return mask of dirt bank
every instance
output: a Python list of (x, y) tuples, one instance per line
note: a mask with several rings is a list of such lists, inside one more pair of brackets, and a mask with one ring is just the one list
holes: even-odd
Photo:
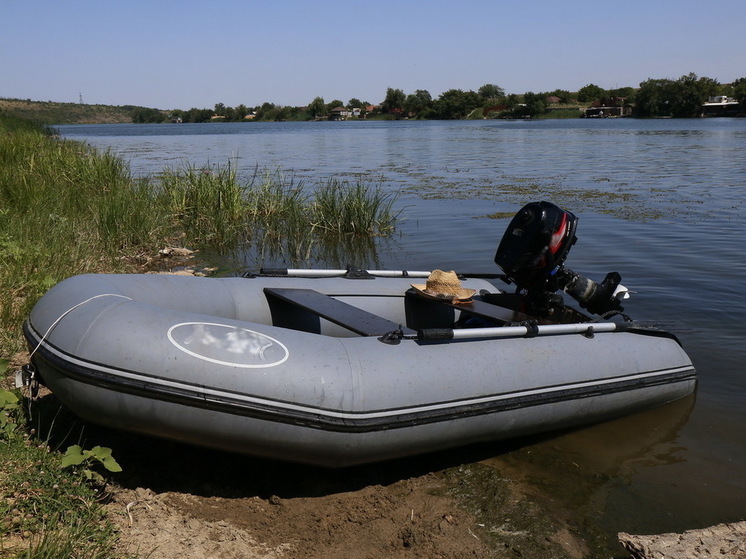
[(453, 456), (442, 454), (337, 471), (260, 460), (134, 436), (89, 431), (96, 441), (114, 443), (125, 471), (111, 488), (112, 500), (107, 506), (110, 516), (120, 529), (120, 549), (156, 559), (245, 557), (250, 558), (362, 559), (386, 557), (411, 559), (516, 557), (581, 559), (590, 551), (561, 513), (507, 472), (474, 461), (452, 466)]
[(314, 498), (302, 497), (285, 499), (275, 496), (265, 499), (257, 496), (240, 498), (204, 497), (178, 492), (155, 493), (146, 489), (119, 491), (110, 509), (122, 531), (121, 545), (124, 550), (137, 551), (153, 559), (194, 558), (272, 558), (276, 557), (339, 558), (353, 559), (391, 557), (433, 558), (438, 557), (490, 557), (490, 552), (476, 534), (480, 529), (471, 517), (453, 505), (450, 499), (429, 494), (430, 490), (439, 487), (433, 479), (413, 479), (386, 486), (371, 486), (355, 491)]

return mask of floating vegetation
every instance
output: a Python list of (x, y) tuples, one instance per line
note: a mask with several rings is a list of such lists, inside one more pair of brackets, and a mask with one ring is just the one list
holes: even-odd
[[(443, 199), (458, 200), (494, 200), (519, 206), (530, 200), (545, 199), (564, 207), (572, 208), (576, 212), (597, 212), (624, 219), (644, 220), (645, 221), (657, 219), (664, 215), (663, 210), (654, 206), (656, 193), (651, 193), (650, 188), (634, 188), (623, 182), (617, 182), (605, 177), (598, 178), (581, 186), (568, 186), (563, 178), (513, 177), (503, 177), (502, 180), (492, 182), (473, 178), (455, 182), (451, 179), (439, 178), (426, 184), (408, 187), (402, 192), (427, 200)], [(506, 217), (499, 213), (483, 216), (492, 219), (500, 219)], [(659, 195), (671, 196), (671, 189), (662, 189)]]
[(515, 212), (511, 211), (507, 211), (509, 212), (497, 212), (481, 217), (485, 217), (489, 219), (509, 219), (515, 216)]

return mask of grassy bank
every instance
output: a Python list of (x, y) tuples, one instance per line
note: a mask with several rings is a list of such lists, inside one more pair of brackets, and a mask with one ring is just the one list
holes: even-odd
[[(168, 170), (156, 178), (134, 180), (124, 162), (109, 153), (95, 152), (81, 143), (57, 139), (26, 120), (0, 115), (0, 374), (7, 389), (9, 373), (19, 365), (10, 359), (24, 348), (20, 326), (34, 304), (52, 285), (72, 275), (93, 272), (138, 272), (165, 246), (185, 246), (226, 252), (237, 251), (253, 243), (266, 242), (287, 255), (289, 262), (310, 252), (314, 245), (332, 242), (343, 244), (352, 237), (369, 241), (372, 237), (392, 233), (397, 216), (392, 211), (393, 198), (374, 186), (335, 181), (306, 187), (276, 173), (255, 172), (251, 180), (240, 181), (233, 166)], [(99, 451), (84, 452), (65, 469), (70, 460), (48, 444), (54, 437), (54, 419), (41, 425), (37, 416), (31, 417), (17, 394), (0, 388), (0, 557), (108, 557), (115, 534), (100, 510), (101, 488), (96, 475), (106, 463)], [(78, 441), (71, 440), (57, 446), (62, 449)]]
[(72, 124), (105, 123), (110, 124), (129, 123), (133, 122), (133, 113), (138, 107), (127, 106), (91, 105), (87, 104), (33, 101), (29, 100), (0, 98), (0, 117), (7, 117), (20, 118), (36, 122), (50, 124)]

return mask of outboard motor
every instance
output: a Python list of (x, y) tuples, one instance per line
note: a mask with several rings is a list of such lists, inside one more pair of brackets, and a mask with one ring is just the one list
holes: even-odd
[(602, 315), (613, 311), (621, 313), (620, 297), (625, 297), (627, 291), (620, 285), (621, 277), (617, 272), (612, 272), (599, 284), (574, 272), (563, 265), (570, 249), (577, 240), (576, 233), (578, 218), (548, 201), (527, 203), (512, 219), (497, 249), (495, 261), (503, 270), (508, 281), (516, 284), (518, 290), (525, 292), (528, 303), (533, 310), (542, 314), (553, 314), (554, 310), (562, 306), (562, 297), (554, 292), (561, 289), (579, 302), (580, 306), (592, 313)]

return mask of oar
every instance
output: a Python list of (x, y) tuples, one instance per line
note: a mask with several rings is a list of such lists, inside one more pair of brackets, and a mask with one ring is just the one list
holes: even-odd
[[(346, 275), (351, 271), (347, 269), (301, 269), (279, 268), (262, 268), (258, 275), (267, 276), (294, 277), (323, 278), (332, 277), (341, 277)], [(359, 270), (360, 273), (377, 277), (400, 278), (428, 278), (432, 271), (385, 270)], [(498, 274), (476, 273), (459, 273), (459, 276), (482, 279), (501, 279), (505, 276)]]
[(548, 325), (518, 326), (483, 328), (445, 329), (424, 329), (418, 331), (417, 340), (449, 340), (516, 337), (529, 337), (579, 333), (591, 336), (595, 333), (626, 329), (624, 325), (611, 322), (600, 322), (598, 323), (583, 323)]

